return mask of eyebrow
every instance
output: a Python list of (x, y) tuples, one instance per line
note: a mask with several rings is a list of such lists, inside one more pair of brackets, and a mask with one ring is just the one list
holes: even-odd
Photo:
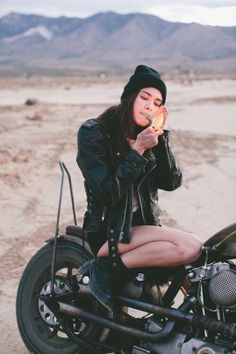
[[(142, 92), (143, 92), (150, 96), (152, 96), (150, 93), (144, 90), (139, 91)], [(162, 100), (159, 98), (154, 98), (157, 100), (162, 103)]]

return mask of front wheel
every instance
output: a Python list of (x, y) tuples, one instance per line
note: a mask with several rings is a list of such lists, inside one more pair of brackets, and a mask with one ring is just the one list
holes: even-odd
[[(47, 244), (35, 254), (26, 267), (19, 284), (16, 303), (16, 310), (18, 327), (22, 338), (26, 346), (31, 353), (40, 354), (88, 354), (88, 352), (70, 339), (63, 329), (61, 323), (45, 304), (40, 299), (40, 295), (44, 295), (48, 293), (50, 288), (51, 266), (53, 248), (53, 244)], [(60, 241), (57, 246), (54, 290), (56, 294), (63, 294), (71, 290), (73, 276), (78, 273), (78, 268), (85, 262), (91, 258), (91, 255), (83, 248), (73, 242), (65, 241)], [(77, 337), (83, 337), (95, 341), (99, 339), (102, 329), (95, 325), (86, 323), (79, 319), (70, 319), (69, 325)], [(78, 306), (84, 309), (92, 311), (97, 314), (101, 314), (105, 312), (100, 304), (93, 298), (84, 298), (77, 293), (75, 301)]]

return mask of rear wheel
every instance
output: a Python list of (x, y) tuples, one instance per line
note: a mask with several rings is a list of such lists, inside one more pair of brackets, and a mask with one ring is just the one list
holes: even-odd
[[(88, 351), (78, 344), (76, 344), (69, 338), (59, 320), (40, 298), (40, 295), (45, 295), (49, 293), (50, 289), (51, 265), (53, 248), (53, 244), (47, 244), (35, 254), (26, 267), (19, 284), (16, 305), (17, 321), (19, 330), (24, 343), (31, 352), (39, 354), (74, 354), (78, 353), (83, 354), (88, 354)], [(56, 294), (64, 294), (70, 291), (73, 286), (74, 275), (78, 273), (78, 268), (92, 256), (83, 248), (73, 242), (65, 241), (59, 241), (57, 248), (54, 289)], [(86, 323), (82, 320), (78, 319), (68, 319), (68, 326), (78, 338), (88, 338), (96, 341), (101, 335), (102, 329), (94, 324)], [(78, 294), (72, 301), (78, 306), (91, 311), (97, 314), (104, 314), (104, 308), (93, 298), (84, 297)]]

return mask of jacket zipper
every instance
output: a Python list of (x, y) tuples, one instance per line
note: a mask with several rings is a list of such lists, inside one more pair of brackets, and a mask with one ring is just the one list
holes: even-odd
[(172, 166), (171, 162), (169, 149), (168, 138), (167, 136), (166, 139), (164, 142), (167, 153), (168, 163), (169, 163), (169, 167), (171, 170), (171, 164)]
[(143, 182), (153, 170), (155, 167), (156, 169), (157, 164), (153, 166), (143, 178), (140, 182), (137, 187), (137, 192), (139, 200), (139, 201), (141, 212), (143, 219), (143, 220), (146, 225), (146, 220), (144, 214), (142, 203), (141, 201), (140, 190), (139, 190), (141, 185)]
[(118, 192), (119, 199), (121, 196), (121, 192), (119, 180), (116, 176), (115, 179), (117, 184)]
[(104, 221), (107, 209), (107, 207), (104, 207), (103, 210), (101, 220)]
[(127, 209), (128, 201), (128, 195), (126, 195), (125, 207), (124, 210), (123, 219), (119, 235), (119, 240), (120, 242), (123, 238), (123, 229), (125, 222), (125, 218)]

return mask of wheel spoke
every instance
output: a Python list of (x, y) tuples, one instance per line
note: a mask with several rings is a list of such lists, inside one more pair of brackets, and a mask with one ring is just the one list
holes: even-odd
[(53, 331), (46, 337), (49, 339), (53, 338), (55, 335), (56, 337), (59, 330), (59, 327), (55, 327), (54, 329), (53, 327)]

